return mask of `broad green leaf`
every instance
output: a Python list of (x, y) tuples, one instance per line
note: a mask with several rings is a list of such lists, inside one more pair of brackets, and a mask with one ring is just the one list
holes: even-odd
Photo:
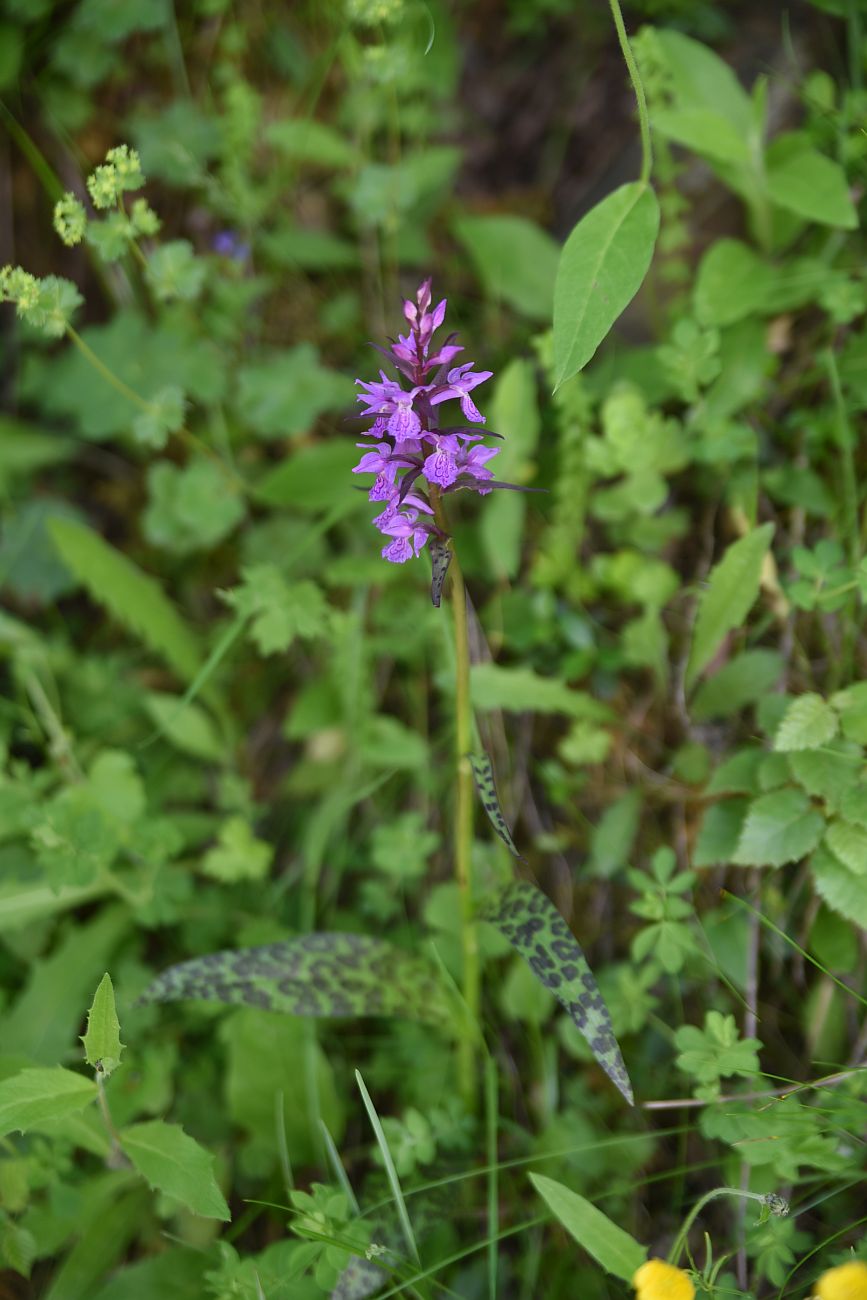
[(753, 313), (766, 314), (766, 297), (775, 275), (749, 246), (737, 240), (725, 238), (714, 243), (701, 261), (693, 293), (693, 300), (696, 317), (702, 325), (722, 327), (733, 323)]
[(484, 809), (498, 836), (515, 857), (524, 860), (515, 844), (499, 803), (495, 785), (491, 761), (485, 753), (468, 756), (477, 790)]
[(819, 694), (807, 693), (793, 699), (787, 708), (774, 739), (774, 749), (778, 752), (787, 752), (816, 749), (828, 743), (837, 734), (838, 720), (833, 709)]
[(0, 419), (0, 494), (6, 496), (11, 486), (44, 468), (69, 460), (75, 454), (75, 443), (68, 437), (62, 437), (4, 414)]
[(196, 457), (180, 468), (166, 459), (152, 463), (147, 472), (148, 502), (142, 517), (145, 536), (150, 543), (175, 555), (187, 555), (196, 551), (211, 550), (230, 533), (244, 517), (244, 504), (233, 483), (227, 479), (225, 471), (210, 458)]
[(867, 682), (858, 682), (851, 686), (835, 693), (830, 700), (832, 707), (839, 712), (842, 732), (849, 739), (857, 742), (862, 745), (867, 745)]
[(558, 388), (586, 365), (610, 329), (637, 292), (651, 262), (659, 225), (659, 207), (654, 191), (643, 182), (633, 182), (616, 189), (588, 213), (574, 228), (561, 253), (554, 294), (553, 342), (555, 384)]
[(513, 712), (563, 713), (575, 717), (606, 722), (610, 717), (610, 711), (585, 692), (574, 691), (563, 682), (555, 678), (542, 677), (529, 668), (509, 668), (491, 663), (473, 665), (471, 675), (473, 704), (480, 710), (500, 709)]
[(324, 412), (348, 406), (356, 395), (351, 379), (321, 365), (316, 347), (309, 343), (302, 343), (293, 348), (271, 354), (241, 367), (238, 373), (238, 412), (240, 420), (262, 438), (287, 438), (307, 433)]
[(821, 224), (844, 229), (855, 229), (858, 224), (857, 212), (850, 196), (845, 172), (838, 164), (810, 147), (805, 137), (793, 133), (779, 138), (769, 147), (767, 158), (767, 181), (769, 194), (774, 203), (807, 219)]
[(110, 975), (106, 972), (97, 989), (87, 1017), (87, 1029), (82, 1037), (86, 1062), (107, 1078), (119, 1064), (124, 1045), (120, 1039), (120, 1027), (116, 1009), (114, 990)]
[(747, 141), (720, 112), (700, 107), (685, 107), (670, 109), (658, 109), (652, 116), (653, 128), (668, 139), (714, 161), (729, 164), (743, 164), (749, 161), (749, 150)]
[(515, 881), (500, 894), (486, 902), (479, 910), (480, 918), (494, 925), (528, 964), (541, 983), (557, 997), (578, 1029), (587, 1041), (596, 1060), (628, 1102), (634, 1104), (633, 1093), (620, 1050), (613, 1033), (610, 1016), (583, 952), (565, 921), (551, 902), (536, 886), (526, 881)]
[(647, 1249), (612, 1221), (594, 1205), (579, 1194), (555, 1180), (536, 1173), (530, 1173), (529, 1177), (534, 1187), (570, 1234), (607, 1272), (631, 1284), (635, 1274), (647, 1258)]
[(218, 735), (209, 715), (199, 705), (192, 701), (185, 702), (181, 696), (160, 692), (149, 692), (144, 696), (143, 703), (148, 713), (161, 734), (181, 752), (208, 762), (221, 762), (226, 756), (225, 748)]
[(90, 528), (70, 520), (55, 518), (49, 525), (49, 531), (64, 563), (86, 587), (92, 597), (135, 634), (153, 651), (163, 657), (182, 679), (191, 680), (200, 667), (199, 648), (195, 638), (156, 580), (145, 574), (126, 556), (111, 546)]
[(323, 168), (341, 168), (351, 165), (355, 157), (355, 149), (335, 129), (321, 122), (308, 118), (300, 119), (277, 120), (269, 125), (265, 133), (266, 141), (292, 160)]
[(692, 701), (691, 712), (696, 722), (703, 722), (715, 718), (731, 717), (745, 707), (762, 698), (778, 681), (783, 669), (783, 658), (777, 651), (758, 649), (747, 651), (731, 659), (712, 676), (701, 682)]
[(173, 1197), (194, 1213), (204, 1217), (228, 1221), (231, 1217), (227, 1204), (213, 1177), (213, 1157), (179, 1126), (158, 1120), (131, 1125), (120, 1133), (120, 1145), (136, 1169), (152, 1187), (164, 1194)]
[(559, 253), (558, 245), (544, 230), (525, 218), (506, 214), (464, 215), (454, 222), (454, 232), (469, 254), (488, 295), (495, 300), (501, 300), (523, 314), (540, 321), (548, 321), (551, 314)]
[(81, 1109), (96, 1098), (96, 1082), (72, 1071), (56, 1068), (28, 1068), (0, 1082), (0, 1138), (14, 1131), (25, 1132), (43, 1123)]
[(686, 676), (688, 686), (692, 685), (699, 674), (713, 658), (727, 633), (741, 625), (758, 594), (763, 564), (774, 530), (772, 524), (765, 524), (730, 545), (722, 559), (711, 571), (707, 587), (700, 596)]
[(337, 507), (342, 501), (350, 505), (366, 502), (366, 493), (357, 490), (364, 481), (351, 473), (352, 465), (356, 463), (361, 453), (352, 440), (335, 439), (303, 446), (294, 450), (261, 480), (256, 490), (256, 496), (269, 505), (282, 506), (289, 505), (305, 513), (315, 513)]
[(197, 259), (193, 247), (187, 240), (179, 239), (160, 245), (147, 255), (145, 277), (156, 299), (161, 302), (180, 301), (192, 301), (198, 297), (203, 287), (207, 270), (207, 263), (202, 259)]
[(857, 875), (852, 872), (827, 850), (821, 848), (811, 857), (810, 866), (817, 893), (829, 907), (863, 929), (867, 929), (867, 875)]
[(170, 967), (149, 986), (140, 1000), (145, 1003), (196, 999), (254, 1006), (304, 1016), (397, 1016), (443, 1025), (452, 1019), (448, 995), (437, 974), (426, 961), (384, 941), (360, 934), (320, 932), (273, 944), (247, 949), (214, 953)]
[(764, 795), (753, 801), (749, 808), (739, 840), (731, 861), (738, 865), (759, 866), (778, 866), (801, 859), (814, 849), (821, 838), (825, 823), (821, 814), (812, 807), (809, 799), (802, 791), (788, 788)]
[(282, 1093), (282, 1116), (286, 1141), (294, 1164), (315, 1162), (321, 1149), (317, 1120), (321, 1115), (336, 1142), (342, 1138), (345, 1121), (345, 1101), (335, 1082), (335, 1068), (317, 1040), (316, 1027), (309, 1021), (293, 1016), (277, 1016), (252, 1007), (241, 1007), (221, 1019), (217, 1035), (225, 1050), (225, 1064), (221, 1072), (224, 1103), (231, 1121), (248, 1134), (262, 1152), (270, 1152), (273, 1165), (278, 1165), (279, 1155), (274, 1142), (276, 1108)]
[(835, 819), (827, 827), (824, 843), (841, 862), (855, 875), (867, 876), (867, 829), (852, 824), (844, 820)]
[(666, 63), (676, 104), (680, 107), (704, 108), (719, 113), (746, 139), (753, 127), (754, 114), (750, 98), (727, 63), (706, 45), (672, 29), (659, 29), (655, 36)]
[(796, 751), (788, 756), (788, 764), (792, 777), (807, 793), (822, 799), (830, 810), (840, 812), (849, 820), (860, 824), (867, 810), (867, 789), (858, 786), (863, 759), (860, 748), (847, 741), (837, 740), (819, 750)]

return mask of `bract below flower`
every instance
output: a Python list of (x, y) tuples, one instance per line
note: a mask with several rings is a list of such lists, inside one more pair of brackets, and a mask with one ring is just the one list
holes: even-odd
[(853, 1260), (824, 1272), (817, 1282), (815, 1296), (817, 1300), (867, 1300), (867, 1263), (860, 1260)]
[(695, 1288), (688, 1274), (679, 1268), (659, 1259), (651, 1259), (641, 1266), (634, 1275), (632, 1282), (636, 1292), (636, 1300), (694, 1300)]

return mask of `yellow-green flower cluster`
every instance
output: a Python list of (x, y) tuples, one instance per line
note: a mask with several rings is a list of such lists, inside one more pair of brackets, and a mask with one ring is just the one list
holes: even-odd
[(820, 1277), (816, 1286), (815, 1300), (867, 1300), (867, 1263), (860, 1260), (853, 1260), (829, 1270)]
[(17, 315), (49, 337), (54, 338), (62, 337), (70, 323), (71, 316), (82, 300), (75, 286), (67, 280), (51, 275), (40, 280), (21, 268), (6, 265), (0, 269), (0, 302), (15, 302)]
[(84, 207), (72, 193), (68, 192), (55, 205), (53, 216), (54, 229), (64, 244), (70, 247), (74, 246), (81, 242), (86, 232), (87, 219)]
[(688, 1274), (679, 1268), (660, 1259), (651, 1259), (642, 1265), (631, 1279), (636, 1292), (636, 1300), (694, 1300), (695, 1288)]
[(106, 209), (112, 207), (117, 202), (124, 191), (140, 189), (145, 181), (138, 153), (126, 145), (121, 145), (109, 150), (105, 163), (95, 168), (87, 182), (87, 187), (94, 205), (98, 209)]

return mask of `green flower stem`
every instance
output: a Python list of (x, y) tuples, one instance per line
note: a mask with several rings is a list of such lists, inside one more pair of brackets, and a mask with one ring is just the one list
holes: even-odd
[(772, 1202), (767, 1195), (748, 1191), (744, 1189), (728, 1187), (720, 1187), (711, 1190), (698, 1200), (687, 1216), (673, 1244), (668, 1256), (668, 1262), (676, 1267), (686, 1244), (689, 1232), (700, 1213), (713, 1200), (722, 1196), (727, 1196), (756, 1201), (780, 1216), (788, 1213), (788, 1205), (781, 1198), (774, 1198)]
[[(459, 889), (463, 970), (462, 989), (467, 1011), (467, 1023), (459, 1044), (459, 1070), (461, 1089), (468, 1109), (475, 1110), (477, 1094), (476, 1062), (477, 1032), (480, 1008), (480, 968), (477, 929), (474, 917), (472, 863), (474, 797), (473, 778), (468, 756), (471, 751), (473, 719), (470, 691), (470, 664), (466, 589), (457, 554), (452, 543), (450, 572), (456, 670), (455, 683), (456, 787), (454, 830), (455, 875)], [(431, 487), (431, 500), (437, 525), (444, 533), (449, 534), (448, 523), (440, 493)]]
[(644, 90), (637, 64), (630, 46), (624, 23), (619, 0), (608, 0), (623, 56), (631, 79), (637, 103), (642, 147), (642, 161), (640, 179), (645, 183), (649, 182), (652, 168), (652, 151), (649, 118)]

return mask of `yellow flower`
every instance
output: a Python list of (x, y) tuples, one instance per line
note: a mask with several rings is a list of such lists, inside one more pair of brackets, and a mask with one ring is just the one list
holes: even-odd
[(826, 1271), (820, 1278), (816, 1287), (816, 1300), (867, 1300), (867, 1263), (859, 1260), (855, 1260)]
[[(682, 1270), (660, 1259), (651, 1259), (641, 1266), (634, 1275), (632, 1282), (636, 1290), (636, 1300), (694, 1300), (695, 1289), (688, 1275)], [(828, 1296), (825, 1300), (839, 1300), (836, 1296)]]

